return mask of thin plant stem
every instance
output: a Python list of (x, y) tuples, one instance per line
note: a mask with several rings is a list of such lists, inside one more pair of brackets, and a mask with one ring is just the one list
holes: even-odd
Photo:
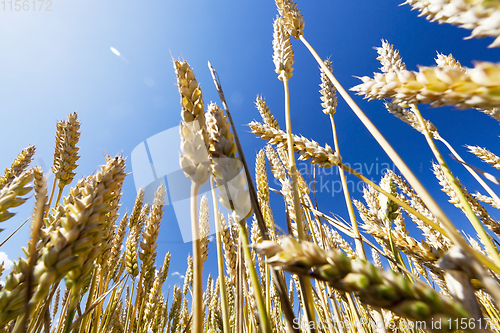
[(127, 315), (125, 324), (124, 329), (125, 332), (129, 332), (131, 330), (127, 330), (127, 327), (129, 323), (130, 317), (130, 313), (132, 304), (132, 300), (134, 292), (135, 286), (135, 278), (133, 278), (132, 283), (132, 288), (130, 292), (130, 295), (127, 310)]
[(65, 314), (67, 311), (72, 295), (72, 291), (73, 290), (69, 289), (68, 295), (65, 303), (60, 315), (60, 319), (58, 325), (58, 326), (55, 332), (56, 333), (60, 332), (61, 329), (64, 321), (63, 319)]
[[(45, 315), (48, 310), (49, 306), (58, 287), (60, 282), (56, 282), (58, 283), (53, 284), (49, 295), (46, 299), (45, 304), (39, 303), (36, 308), (34, 313), (38, 313), (36, 317), (31, 319), (30, 322), (28, 329), (28, 332), (37, 332), (41, 329), (43, 324), (41, 320), (41, 318), (45, 316)], [(62, 318), (62, 314), (61, 312), (61, 316)]]
[[(97, 292), (94, 299), (97, 299), (101, 294), (103, 291), (103, 273), (104, 273), (102, 269), (100, 269), (99, 272), (99, 282), (97, 286)], [(95, 313), (100, 314), (102, 309), (102, 303), (99, 303), (96, 308)], [(93, 325), (91, 333), (96, 333), (98, 329), (97, 325)], [(108, 281), (109, 277), (109, 273), (106, 278), (106, 282), (105, 285), (107, 286)], [(89, 294), (89, 298), (92, 298), (94, 295)], [(106, 289), (105, 287), (104, 290)]]
[(289, 90), (288, 79), (283, 80), (285, 93), (285, 112), (286, 126), (288, 141), (288, 147), (289, 169), (291, 178), (293, 195), (293, 208), (295, 212), (296, 218), (297, 229), (299, 241), (305, 240), (305, 237), (303, 228), (302, 213), (302, 209), (300, 203), (300, 197), (298, 185), (296, 164), (295, 162), (293, 142), (291, 123), (290, 107), (289, 102)]
[[(109, 326), (109, 320), (111, 319), (111, 315), (109, 315), (115, 311), (116, 311), (118, 303), (114, 301), (116, 296), (117, 290), (118, 289), (114, 288), (109, 301), (104, 312), (104, 316), (105, 320), (101, 323), (101, 326), (99, 330), (101, 332), (105, 332), (107, 329), (108, 324)], [(123, 284), (120, 289), (119, 297), (122, 293), (123, 292), (123, 288), (126, 284)], [(102, 300), (99, 304), (103, 304)], [(99, 313), (101, 312), (96, 312)]]
[[(92, 304), (93, 296), (94, 295), (97, 282), (97, 276), (96, 272), (97, 268), (94, 268), (94, 273), (92, 274), (92, 278), (90, 286), (87, 300), (85, 308), (86, 307), (87, 308)], [(86, 328), (89, 320), (91, 320), (91, 315), (87, 315), (82, 321), (79, 332), (84, 333), (82, 332), (86, 332)]]
[(192, 182), (191, 187), (191, 223), (193, 242), (193, 299), (192, 303), (193, 319), (192, 333), (203, 333), (203, 297), (202, 274), (203, 266), (201, 258), (201, 248), (199, 224), (198, 209), (198, 201), (197, 201), (200, 184)]
[(143, 324), (142, 322), (143, 318), (144, 306), (146, 305), (148, 294), (143, 291), (144, 293), (144, 297), (141, 297), (141, 305), (139, 309), (140, 309), (138, 316), (137, 315), (138, 319), (136, 323), (136, 329), (135, 331), (140, 333), (141, 328)]
[[(337, 303), (337, 301), (335, 295), (333, 294), (331, 298), (330, 296), (330, 301), (333, 307), (334, 311), (334, 317), (336, 322), (339, 323), (343, 323), (343, 318), (342, 319), (341, 316), (343, 317), (343, 313), (341, 311)], [(344, 333), (344, 325), (339, 325), (336, 325), (340, 333)]]
[[(75, 315), (76, 313), (76, 308), (71, 308), (73, 309), (69, 309), (67, 315), (66, 314), (66, 319), (65, 328), (63, 332), (65, 333), (69, 333), (71, 330), (72, 323)], [(77, 295), (71, 296), (72, 297), (68, 299), (74, 298), (79, 296)], [(70, 306), (72, 302), (73, 301), (70, 301)]]
[[(304, 211), (307, 222), (310, 226), (312, 225), (312, 221), (311, 217), (309, 213), (309, 210), (305, 209), (304, 210)], [(318, 237), (319, 235), (317, 237), (315, 230), (314, 232), (314, 228), (310, 228), (312, 236), (314, 243), (319, 245)], [(305, 198), (302, 196), (302, 192), (301, 194), (301, 202), (305, 202)]]
[(236, 290), (235, 301), (236, 315), (236, 332), (243, 332), (244, 328), (244, 315), (243, 306), (236, 306), (238, 304), (244, 305), (243, 297), (244, 299), (243, 290), (243, 283), (242, 278), (243, 274), (241, 246), (241, 237), (238, 237), (237, 258), (237, 270), (235, 282)]
[[(48, 207), (50, 207), (53, 197), (54, 194), (57, 181), (57, 179), (58, 178), (54, 177), (54, 180), (50, 196), (47, 206)], [(49, 213), (50, 209), (47, 209), (44, 217), (47, 217)]]
[(266, 305), (266, 310), (268, 314), (271, 314), (271, 300), (270, 289), (269, 270), (269, 266), (266, 262), (265, 265), (265, 285)]
[(440, 164), (445, 175), (459, 199), (462, 208), (484, 244), (491, 257), (498, 267), (500, 264), (500, 257), (496, 248), (488, 234), (475, 214), (457, 182), (443, 158), (425, 125), (425, 122), (419, 110), (415, 104), (412, 108), (418, 119), (420, 124), (424, 130), (424, 134), (429, 145), (434, 155)]
[[(286, 127), (288, 140), (289, 169), (291, 178), (293, 198), (293, 206), (296, 217), (295, 221), (297, 225), (297, 229), (299, 241), (305, 240), (302, 217), (302, 209), (300, 203), (300, 197), (298, 185), (297, 174), (294, 151), (293, 142), (289, 98), (289, 89), (288, 80), (286, 77), (283, 81), (285, 94), (285, 111)], [(309, 278), (305, 277), (301, 281), (301, 288), (303, 292), (304, 306), (306, 313), (308, 322), (316, 324), (316, 319), (314, 311), (314, 303), (312, 295), (312, 287)], [(310, 329), (312, 333), (315, 329)]]
[[(346, 297), (348, 301), (349, 306), (351, 310), (352, 315), (351, 322), (356, 323), (361, 323), (359, 313), (354, 303), (354, 300), (355, 298), (352, 293), (346, 293)], [(360, 325), (357, 327), (360, 327), (363, 332), (366, 332), (365, 329), (364, 325)]]
[(222, 244), (221, 233), (221, 224), (219, 218), (219, 213), (217, 197), (215, 190), (213, 175), (210, 180), (212, 195), (214, 209), (215, 225), (216, 235), (217, 249), (218, 271), (220, 279), (220, 290), (221, 302), (223, 325), (223, 333), (230, 333), (229, 310), (228, 306), (227, 297), (225, 277), (224, 264)]
[(143, 292), (142, 288), (143, 278), (143, 273), (142, 270), (139, 276), (139, 280), (137, 286), (137, 293), (132, 311), (131, 319), (130, 324), (130, 332), (133, 332), (133, 328), (135, 324), (135, 321), (137, 309), (139, 305), (139, 302), (143, 296), (142, 294)]
[(57, 198), (56, 199), (55, 206), (56, 208), (59, 203), (60, 199), (62, 195), (63, 188), (61, 186), (59, 189)]
[[(366, 260), (366, 255), (361, 237), (356, 219), (349, 192), (345, 175), (344, 171), (340, 166), (339, 168), (340, 176), (347, 208), (352, 227), (354, 234), (354, 238), (356, 246), (356, 251), (359, 257)], [(338, 141), (336, 128), (334, 120), (334, 115), (330, 113), (330, 117), (334, 141), (335, 151), (340, 154)]]
[[(255, 189), (249, 169), (236, 129), (235, 125), (226, 101), (218, 75), (209, 62), (208, 65), (215, 85), (232, 129), (239, 156), (243, 165), (250, 195), (250, 199), (252, 204), (253, 210), (257, 220), (258, 225), (261, 231), (262, 240), (269, 240), (267, 229), (258, 201), (257, 193)], [(276, 290), (280, 299), (284, 315), (287, 322), (287, 332), (300, 333), (299, 329), (294, 324), (296, 320), (292, 307), (288, 298), (288, 293), (286, 284), (283, 276), (279, 274), (276, 270), (272, 269), (271, 271), (271, 275), (276, 287)]]
[(248, 234), (246, 230), (246, 224), (243, 219), (240, 223), (240, 236), (242, 244), (243, 251), (247, 265), (249, 271), (254, 294), (256, 298), (258, 311), (261, 324), (262, 331), (265, 333), (272, 333), (271, 326), (268, 314), (266, 310), (266, 306), (263, 298), (259, 280), (255, 266), (253, 262), (249, 244), (248, 239)]
[[(326, 300), (324, 292), (324, 283), (320, 283), (322, 282), (317, 280), (315, 282), (316, 286), (316, 288), (318, 291), (316, 294), (321, 303), (321, 307), (322, 307), (325, 314), (330, 314), (331, 310), (327, 301)], [(329, 327), (327, 327), (331, 333), (335, 333), (333, 325), (326, 325)]]
[(2, 246), (16, 233), (32, 218), (30, 217), (23, 222), (23, 223), (17, 227), (15, 231), (10, 234), (5, 240), (0, 243), (0, 247)]

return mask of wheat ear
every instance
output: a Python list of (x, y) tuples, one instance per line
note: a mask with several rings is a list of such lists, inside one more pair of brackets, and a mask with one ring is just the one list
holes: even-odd
[(151, 210), (145, 222), (142, 236), (143, 240), (139, 243), (140, 249), (138, 253), (138, 256), (141, 262), (139, 281), (137, 287), (137, 293), (136, 300), (132, 314), (131, 327), (134, 327), (134, 317), (137, 317), (137, 327), (140, 328), (142, 323), (144, 307), (147, 303), (147, 298), (151, 285), (154, 280), (155, 269), (154, 264), (157, 253), (157, 243), (156, 243), (159, 233), (160, 223), (162, 218), (165, 196), (165, 187), (161, 184), (156, 191), (155, 196)]
[[(93, 204), (97, 207), (92, 210), (87, 223), (88, 230), (81, 235), (89, 238), (87, 244), (91, 246), (86, 253), (81, 255), (76, 267), (71, 270), (66, 276), (66, 286), (71, 289), (71, 299), (68, 309), (66, 333), (70, 330), (72, 319), (75, 313), (76, 308), (80, 300), (80, 296), (83, 288), (91, 279), (90, 273), (94, 267), (94, 260), (102, 253), (102, 249), (99, 245), (104, 241), (104, 228), (106, 221), (102, 213), (102, 209), (106, 210), (120, 192), (121, 187), (125, 177), (125, 161), (120, 155), (113, 158), (107, 156), (105, 165), (95, 175), (88, 177), (84, 188), (78, 189), (78, 197), (74, 191), (64, 202), (68, 202), (65, 208), (69, 219), (60, 221), (64, 228), (65, 221), (68, 226), (77, 227), (78, 221), (71, 221), (72, 217), (69, 212), (77, 213), (82, 207), (78, 201), (80, 195), (88, 200), (93, 200)], [(64, 261), (60, 257), (59, 264)], [(48, 257), (53, 253), (49, 252)], [(96, 206), (100, 203), (103, 205)]]
[[(336, 153), (339, 153), (339, 145), (337, 136), (337, 132), (334, 119), (334, 115), (336, 110), (337, 104), (336, 90), (334, 86), (328, 78), (325, 71), (321, 70), (321, 91), (320, 89), (323, 111), (324, 113), (330, 116), (330, 122), (331, 122), (334, 145)], [(366, 253), (365, 253), (358, 226), (354, 212), (351, 199), (346, 180), (344, 170), (339, 166), (340, 177), (343, 189), (344, 197), (348, 211), (349, 216), (353, 230), (356, 246), (357, 253), (361, 258), (366, 259)], [(333, 71), (332, 64), (329, 60), (325, 60), (324, 64), (331, 73)]]
[(461, 108), (472, 108), (486, 109), (500, 106), (500, 101), (496, 97), (495, 92), (499, 85), (498, 76), (500, 72), (500, 65), (488, 62), (477, 62), (474, 67), (466, 71), (450, 67), (420, 67), (418, 72), (403, 70), (398, 70), (387, 73), (375, 73), (374, 79), (366, 76), (359, 78), (364, 82), (352, 88), (359, 95), (364, 95), (368, 100), (393, 98), (393, 103), (417, 104), (421, 103), (436, 106), (449, 105)]
[(107, 266), (108, 265), (110, 272), (114, 272), (118, 265), (122, 265), (122, 263), (119, 259), (120, 257), (120, 253), (126, 233), (126, 229), (129, 219), (127, 214), (124, 214), (119, 223), (118, 227), (113, 235), (114, 235), (111, 247), (111, 250)]
[[(35, 265), (32, 283), (35, 292), (29, 301), (34, 306), (47, 295), (50, 285), (57, 282), (66, 275), (66, 283), (69, 289), (75, 288), (75, 293), (70, 304), (70, 309), (75, 309), (79, 294), (76, 290), (80, 290), (93, 267), (93, 262), (100, 250), (99, 245), (102, 240), (103, 211), (107, 208), (106, 203), (114, 198), (110, 195), (123, 180), (125, 176), (124, 167), (124, 160), (119, 156), (114, 159), (109, 158), (106, 165), (95, 175), (89, 177), (77, 187), (72, 189), (65, 205), (58, 208), (61, 213), (61, 225), (51, 233), (49, 243), (42, 248), (41, 254)], [(0, 325), (3, 325), (3, 321), (16, 316), (23, 310), (19, 308), (19, 298), (26, 295), (22, 290), (27, 287), (25, 279), (27, 272), (23, 271), (28, 268), (27, 262), (21, 260), (9, 279), (10, 283), (0, 293), (6, 293), (0, 296), (3, 300), (0, 305)]]
[(163, 210), (165, 197), (165, 187), (161, 185), (155, 193), (155, 196), (151, 210), (144, 226), (144, 230), (142, 234), (143, 239), (140, 243), (141, 250), (138, 254), (140, 260), (142, 261), (141, 266), (141, 273), (143, 274), (144, 284), (147, 285), (154, 277), (154, 268), (153, 266), (156, 258), (157, 242), (156, 243), (159, 233), (160, 225), (163, 214)]
[(474, 198), (485, 203), (489, 204), (495, 208), (500, 210), (500, 206), (497, 202), (497, 201), (492, 198), (489, 197), (481, 194), (478, 192), (474, 194), (472, 194)]
[[(325, 168), (331, 167), (333, 165), (339, 165), (341, 161), (341, 158), (339, 154), (333, 151), (331, 147), (327, 145), (324, 147), (320, 146), (317, 142), (296, 135), (292, 135), (292, 139), (293, 149), (300, 154), (299, 160), (304, 160), (311, 159), (311, 164), (317, 164)], [(267, 125), (253, 121), (248, 124), (252, 131), (252, 133), (263, 139), (268, 140), (270, 144), (275, 144), (279, 147), (285, 147), (287, 144), (287, 135), (284, 131), (275, 129)]]
[(290, 0), (276, 0), (275, 2), (278, 10), (280, 14), (283, 19), (283, 24), (286, 29), (290, 35), (297, 39), (302, 35), (305, 23), (301, 14), (297, 7), (297, 4)]
[(255, 104), (259, 112), (265, 123), (273, 127), (274, 128), (279, 129), (279, 125), (273, 114), (271, 112), (269, 107), (261, 96), (257, 96)]
[[(216, 193), (214, 183), (214, 179), (210, 180), (214, 213), (217, 249), (217, 258), (219, 279), (223, 279), (220, 286), (221, 305), (223, 328), (224, 333), (230, 333), (230, 324), (229, 317), (230, 315), (227, 294), (224, 269), (224, 255), (228, 254), (229, 249), (225, 249), (225, 244), (229, 242), (228, 228), (223, 226), (224, 220), (223, 215), (219, 212)], [(227, 245), (232, 246), (232, 243)]]
[(245, 182), (245, 177), (241, 170), (241, 163), (239, 159), (235, 157), (236, 147), (233, 134), (230, 131), (230, 125), (224, 113), (219, 109), (217, 105), (212, 103), (208, 109), (207, 116), (207, 130), (209, 134), (210, 142), (210, 154), (212, 157), (212, 170), (217, 184), (220, 191), (219, 195), (221, 203), (227, 208), (234, 211), (234, 216), (237, 222), (244, 221), (252, 212), (248, 190), (244, 188)]
[(475, 155), (481, 159), (482, 161), (487, 163), (491, 165), (495, 168), (500, 170), (500, 157), (499, 157), (490, 151), (485, 148), (482, 148), (478, 146), (466, 146), (469, 150), (469, 152)]
[[(427, 130), (433, 138), (442, 142), (446, 146), (459, 162), (462, 162), (464, 166), (471, 174), (496, 201), (500, 205), (500, 199), (496, 194), (476, 172), (472, 168), (468, 166), (459, 154), (455, 150), (438, 132), (435, 126), (428, 120), (424, 119)], [(425, 136), (425, 130), (420, 124), (418, 117), (411, 109), (408, 109), (394, 103), (385, 102), (384, 104), (387, 110), (394, 115), (411, 126)], [(447, 57), (443, 56), (440, 58), (439, 52), (437, 61), (439, 67), (452, 67), (461, 69), (460, 65), (454, 62), (454, 57), (450, 59), (451, 55)]]
[(382, 65), (380, 69), (382, 72), (387, 73), (393, 70), (405, 70), (406, 66), (401, 57), (398, 50), (393, 48), (395, 47), (387, 41), (382, 39), (382, 46), (373, 48), (377, 51), (379, 56), (375, 59), (379, 60)]
[(10, 184), (0, 189), (0, 222), (6, 221), (16, 214), (8, 211), (11, 208), (17, 207), (25, 202), (28, 198), (22, 198), (23, 195), (25, 195), (31, 191), (32, 187), (28, 186), (28, 184), (32, 179), (32, 173), (28, 172), (23, 172), (20, 176), (13, 179)]
[(457, 25), (463, 28), (473, 30), (469, 38), (478, 37), (484, 37), (488, 36), (497, 38), (489, 47), (496, 47), (500, 46), (500, 24), (498, 20), (500, 13), (498, 6), (495, 2), (489, 6), (487, 1), (463, 2), (457, 2), (448, 0), (442, 1), (424, 0), (407, 0), (404, 4), (412, 5), (412, 9), (416, 9), (420, 11), (420, 16), (424, 16), (429, 20), (433, 22), (446, 23)]
[(27, 148), (23, 149), (21, 153), (15, 159), (10, 168), (5, 168), (4, 176), (0, 177), (0, 189), (1, 189), (11, 183), (14, 179), (22, 174), (27, 168), (31, 162), (34, 154), (36, 150), (35, 146), (29, 145)]
[(349, 260), (340, 250), (332, 249), (325, 251), (313, 243), (305, 242), (299, 243), (288, 237), (281, 240), (282, 246), (267, 241), (255, 246), (256, 250), (268, 257), (267, 262), (271, 265), (282, 268), (295, 274), (311, 276), (319, 280), (325, 281), (335, 289), (346, 292), (356, 292), (362, 301), (376, 307), (388, 309), (401, 316), (414, 320), (423, 320), (428, 323), (440, 319), (469, 318), (468, 314), (459, 303), (441, 296), (433, 289), (422, 283), (412, 283), (401, 274), (393, 271), (382, 271), (363, 259)]
[[(56, 128), (56, 139), (53, 165), (52, 170), (55, 177), (54, 182), (58, 180), (59, 193), (56, 202), (58, 203), (63, 187), (71, 183), (76, 174), (74, 171), (78, 165), (76, 163), (80, 157), (78, 155), (79, 147), (76, 146), (79, 140), (80, 134), (80, 121), (78, 120), (77, 113), (75, 112), (68, 115), (67, 120), (58, 122)], [(49, 206), (51, 202), (49, 199)]]

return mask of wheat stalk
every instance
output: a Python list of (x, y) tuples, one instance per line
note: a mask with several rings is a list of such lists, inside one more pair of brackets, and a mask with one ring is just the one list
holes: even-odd
[(185, 61), (174, 61), (174, 65), (181, 102), (182, 109), (181, 112), (182, 121), (180, 126), (181, 142), (181, 149), (183, 153), (180, 156), (180, 164), (186, 176), (192, 181), (191, 190), (191, 227), (193, 242), (194, 276), (193, 305), (193, 333), (201, 333), (203, 324), (202, 299), (203, 295), (202, 284), (202, 273), (203, 267), (200, 249), (200, 239), (198, 215), (198, 204), (197, 199), (200, 186), (208, 180), (209, 174), (209, 167), (208, 150), (209, 144), (206, 130), (204, 101), (203, 102), (201, 89), (189, 64)]
[[(304, 22), (300, 13), (295, 3), (290, 0), (277, 0), (276, 3), (281, 16), (274, 21), (273, 46), (273, 59), (275, 66), (275, 72), (278, 74), (278, 78), (283, 82), (285, 97), (286, 138), (288, 153), (288, 169), (291, 179), (293, 209), (296, 213), (296, 222), (299, 240), (304, 240), (306, 236), (304, 229), (302, 211), (300, 204), (300, 194), (294, 154), (294, 140), (292, 136), (292, 129), (289, 98), (289, 80), (293, 74), (293, 70), (292, 66), (294, 62), (293, 57), (294, 53), (292, 49), (289, 34), (297, 39), (303, 34)], [(300, 280), (301, 290), (305, 299), (305, 311), (307, 319), (315, 324), (316, 320), (314, 312), (314, 304), (312, 294), (312, 287), (308, 278)]]
[(236, 147), (233, 136), (230, 132), (230, 124), (223, 112), (218, 108), (216, 104), (212, 103), (208, 108), (207, 117), (207, 130), (209, 134), (210, 146), (210, 153), (212, 157), (212, 171), (217, 184), (220, 191), (219, 195), (221, 203), (227, 208), (233, 211), (233, 217), (240, 226), (240, 237), (243, 243), (246, 262), (250, 272), (250, 276), (257, 300), (258, 311), (262, 328), (264, 332), (271, 332), (270, 323), (264, 303), (257, 274), (253, 264), (248, 244), (248, 237), (245, 220), (252, 212), (248, 190), (244, 188), (245, 184), (245, 176), (242, 172), (242, 166), (239, 159), (235, 157)]
[[(339, 146), (336, 126), (335, 125), (334, 114), (336, 110), (337, 104), (336, 90), (333, 84), (329, 79), (325, 71), (321, 68), (321, 91), (320, 89), (323, 111), (324, 113), (329, 115), (332, 128), (333, 140), (336, 153), (339, 153)], [(347, 185), (347, 182), (344, 171), (339, 164), (339, 171), (346, 205), (353, 230), (356, 244), (356, 250), (361, 258), (366, 259), (366, 253), (365, 253), (356, 219), (352, 205), (352, 201), (350, 195)], [(329, 73), (333, 71), (332, 63), (328, 60), (324, 60), (324, 66), (328, 69)]]
[(466, 146), (469, 150), (469, 152), (475, 155), (485, 162), (491, 165), (495, 168), (500, 170), (500, 157), (497, 156), (493, 153), (485, 148), (482, 148), (478, 146)]

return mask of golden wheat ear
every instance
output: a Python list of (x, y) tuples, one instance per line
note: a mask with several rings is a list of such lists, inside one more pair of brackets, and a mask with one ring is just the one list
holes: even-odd
[(366, 76), (359, 78), (364, 82), (350, 89), (360, 95), (364, 95), (368, 100), (392, 98), (392, 102), (398, 104), (403, 103), (407, 105), (422, 103), (437, 106), (447, 105), (465, 109), (474, 108), (485, 110), (500, 107), (500, 103), (493, 87), (500, 85), (499, 79), (500, 65), (489, 62), (476, 62), (474, 67), (466, 70), (450, 67), (420, 67), (418, 71), (397, 70), (386, 73), (375, 73), (373, 79)]
[(22, 197), (30, 192), (32, 188), (29, 184), (32, 179), (32, 172), (23, 172), (20, 176), (16, 177), (9, 182), (8, 185), (0, 189), (0, 222), (3, 222), (9, 219), (15, 215), (15, 213), (10, 212), (9, 209), (19, 206), (25, 202), (29, 198), (24, 198)]
[(300, 10), (297, 8), (297, 4), (290, 0), (277, 0), (275, 1), (279, 14), (283, 19), (283, 23), (288, 33), (296, 39), (299, 39), (300, 36), (303, 35), (303, 31), (305, 24), (302, 14), (300, 14)]
[(490, 46), (490, 48), (500, 46), (500, 36), (499, 25), (496, 19), (499, 14), (499, 9), (496, 1), (467, 1), (462, 3), (425, 1), (413, 0), (408, 0), (402, 4), (408, 4), (421, 12), (420, 16), (426, 16), (427, 20), (451, 24), (460, 26), (460, 27), (472, 30), (471, 35), (466, 39), (477, 37), (491, 37), (496, 38)]
[(22, 151), (16, 158), (13, 162), (10, 168), (5, 168), (4, 176), (0, 177), (0, 190), (6, 186), (12, 182), (15, 178), (20, 176), (27, 168), (33, 159), (33, 156), (36, 150), (36, 146), (29, 145), (28, 147), (22, 150)]
[(369, 262), (362, 260), (350, 260), (341, 251), (334, 249), (326, 251), (312, 243), (304, 241), (300, 243), (289, 237), (281, 239), (281, 246), (267, 240), (255, 246), (256, 251), (268, 257), (267, 262), (276, 267), (282, 267), (287, 271), (304, 276), (311, 276), (318, 280), (325, 281), (334, 289), (345, 292), (357, 292), (362, 301), (375, 307), (388, 309), (401, 316), (414, 320), (423, 320), (428, 322), (441, 318), (445, 320), (459, 318), (469, 318), (468, 314), (460, 304), (446, 297), (443, 297), (430, 287), (420, 282), (412, 283), (401, 274), (393, 271), (384, 271), (375, 267)]
[(79, 147), (76, 146), (79, 140), (80, 134), (79, 130), (80, 128), (80, 122), (76, 112), (68, 115), (67, 120), (59, 121), (56, 126), (56, 140), (54, 156), (54, 163), (52, 168), (55, 178), (59, 180), (58, 186), (61, 188), (71, 183), (76, 174), (74, 171), (78, 165), (76, 163), (80, 157), (78, 155)]
[(391, 44), (386, 40), (382, 40), (382, 47), (374, 47), (378, 54), (377, 60), (379, 60), (382, 66), (380, 69), (382, 72), (387, 73), (393, 70), (405, 70), (406, 66), (401, 57), (398, 50)]

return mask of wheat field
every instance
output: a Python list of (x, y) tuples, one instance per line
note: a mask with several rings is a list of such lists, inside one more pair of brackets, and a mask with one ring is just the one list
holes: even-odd
[[(34, 196), (32, 215), (23, 217), (30, 226), (30, 241), (23, 247), (24, 257), (17, 261), (9, 273), (0, 262), (0, 274), (6, 282), (0, 286), (0, 332), (30, 333), (167, 332), (264, 332), (313, 332), (344, 333), (452, 331), (500, 332), (500, 222), (493, 216), (500, 207), (499, 179), (495, 177), (500, 161), (493, 147), (466, 146), (471, 155), (462, 157), (438, 131), (447, 132), (423, 117), (418, 105), (451, 106), (489, 115), (492, 122), (500, 121), (500, 65), (479, 60), (469, 69), (451, 55), (437, 53), (436, 64), (409, 70), (396, 47), (384, 39), (375, 49), (381, 66), (373, 75), (359, 77), (359, 85), (345, 89), (335, 77), (332, 61), (320, 57), (304, 35), (306, 19), (292, 0), (276, 0), (277, 15), (273, 23), (273, 61), (277, 78), (283, 83), (283, 94), (284, 110), (271, 110), (263, 96), (256, 96), (254, 113), (262, 119), (248, 123), (249, 131), (264, 141), (256, 156), (245, 156), (223, 90), (223, 80), (208, 63), (221, 102), (205, 104), (201, 86), (186, 58), (172, 59), (180, 101), (180, 166), (190, 182), (190, 229), (192, 233), (192, 254), (186, 258), (187, 266), (182, 285), (168, 285), (169, 264), (174, 252), (158, 258), (158, 245), (167, 189), (158, 186), (151, 204), (144, 201), (144, 190), (138, 191), (134, 205), (124, 214), (120, 210), (127, 157), (107, 155), (96, 173), (76, 180), (80, 151), (81, 123), (76, 111), (57, 123), (54, 156), (51, 169), (55, 181), (49, 183), (41, 167), (33, 165), (36, 147), (30, 145), (17, 156), (0, 179), (0, 223), (13, 217), (15, 209)], [(476, 233), (469, 235), (450, 218), (449, 208), (439, 204), (424, 185), (360, 108), (357, 94), (368, 100), (384, 100), (385, 109), (404, 122), (408, 131), (417, 130), (424, 138), (435, 161), (428, 164), (435, 176), (435, 184), (444, 192), (455, 209), (462, 212)], [(294, 48), (304, 47), (318, 63), (319, 104), (331, 125), (332, 143), (323, 145), (292, 131), (291, 90), (289, 82), (294, 79)], [(456, 25), (471, 30), (471, 37), (495, 37), (491, 47), (500, 46), (500, 5), (499, 1), (407, 0), (406, 4), (430, 20)], [(335, 118), (341, 97), (392, 161), (396, 170), (388, 170), (375, 182), (343, 160), (338, 141), (343, 129), (336, 127)], [(298, 161), (322, 169), (335, 169), (348, 215), (340, 216), (317, 204), (314, 176), (299, 171)], [(465, 168), (477, 187), (467, 189), (453, 173), (455, 168)], [(365, 184), (359, 197), (349, 189), (347, 177), (355, 177)], [(209, 211), (215, 211), (215, 242), (209, 242)], [(209, 255), (217, 259), (216, 275), (204, 275)], [(200, 195), (200, 186), (210, 183), (211, 197)], [(479, 169), (465, 162), (475, 158), (484, 162)], [(271, 204), (270, 195), (278, 195), (282, 205)], [(448, 166), (444, 157), (451, 154), (456, 163)], [(278, 124), (278, 113), (284, 115), (285, 124)], [(232, 213), (225, 215), (219, 211), (222, 207)]]

